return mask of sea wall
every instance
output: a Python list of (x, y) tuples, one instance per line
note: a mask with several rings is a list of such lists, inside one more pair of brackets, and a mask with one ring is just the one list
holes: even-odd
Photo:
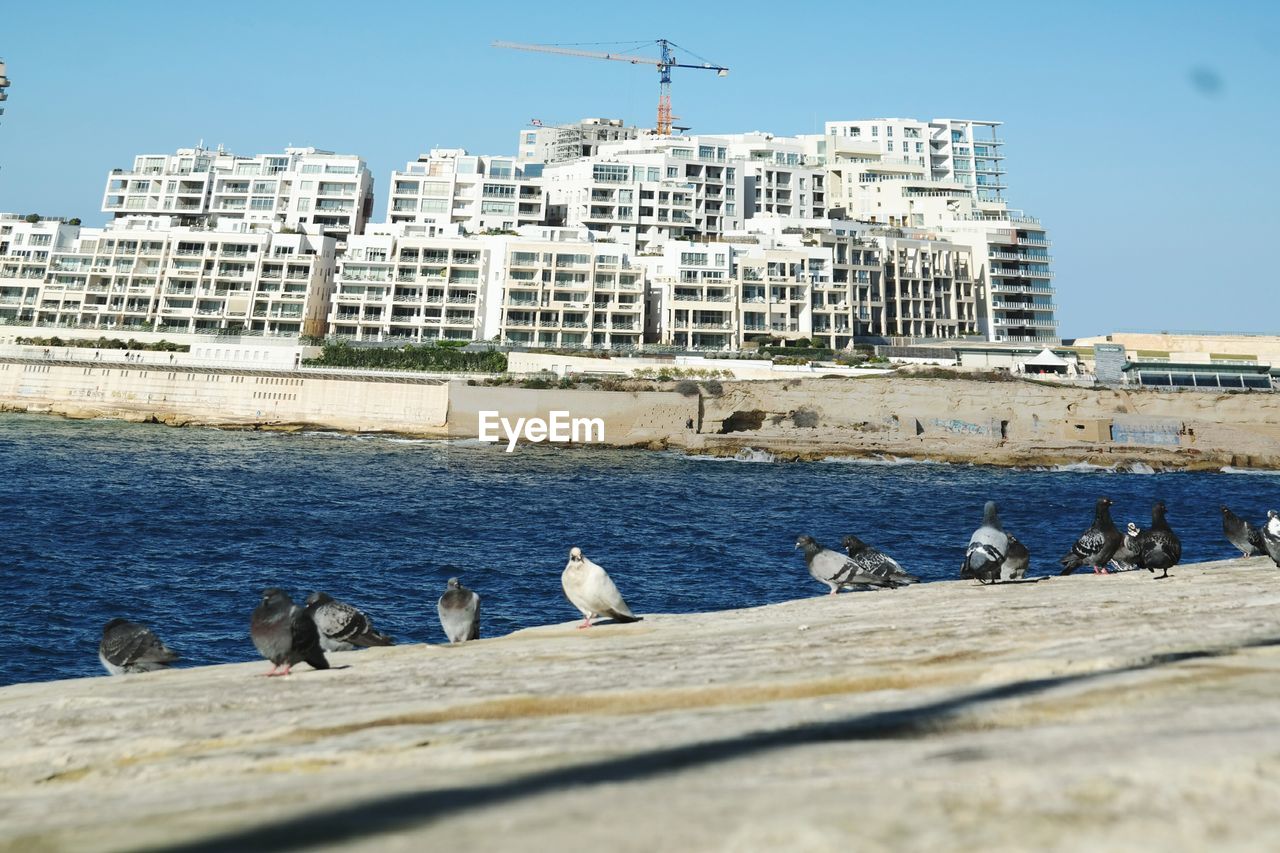
[(643, 383), (644, 391), (486, 386), (475, 380), (364, 371), (251, 369), (0, 357), (0, 410), (54, 413), (80, 418), (108, 417), (169, 423), (285, 429), (300, 427), (476, 438), (482, 410), (508, 418), (549, 418), (552, 411), (604, 421), (607, 445), (681, 448), (697, 453), (734, 454), (749, 446), (791, 458), (817, 458), (834, 455), (885, 455), (1013, 465), (1044, 465), (1083, 461), (1108, 466), (1137, 460), (1156, 467), (1280, 467), (1280, 395), (1264, 393), (1167, 392), (1075, 387), (1019, 380), (926, 379), (902, 375), (860, 378), (802, 378), (754, 382)]
[(0, 409), (61, 414), (78, 418), (106, 417), (158, 421), (175, 425), (206, 424), (225, 426), (281, 426), (308, 425), (352, 431), (393, 431), (446, 435), (449, 388), (445, 380), (345, 376), (284, 371), (114, 363), (95, 365), (77, 361), (0, 359)]

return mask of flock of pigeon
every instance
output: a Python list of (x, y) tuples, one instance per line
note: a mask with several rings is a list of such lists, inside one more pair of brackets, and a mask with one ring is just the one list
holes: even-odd
[[(250, 638), (261, 655), (273, 665), (267, 676), (288, 675), (294, 665), (305, 662), (315, 669), (330, 668), (324, 652), (394, 644), (394, 639), (376, 630), (365, 613), (324, 593), (314, 591), (300, 608), (283, 589), (266, 588), (250, 619)], [(1132, 521), (1121, 534), (1110, 516), (1111, 499), (1103, 497), (1096, 501), (1093, 522), (1059, 561), (1065, 576), (1086, 565), (1100, 574), (1146, 568), (1162, 580), (1181, 558), (1181, 543), (1166, 521), (1166, 505), (1159, 500), (1153, 505), (1151, 526), (1141, 531)], [(827, 548), (806, 534), (796, 540), (812, 577), (829, 587), (831, 595), (848, 588), (896, 588), (920, 581), (896, 560), (852, 535), (843, 538), (844, 554)], [(1002, 527), (995, 502), (986, 502), (982, 523), (969, 539), (959, 577), (984, 583), (1033, 582), (1044, 578), (1025, 579), (1030, 557), (1027, 547)], [(618, 623), (638, 621), (607, 572), (573, 547), (561, 579), (566, 597), (585, 617), (579, 628), (590, 628), (595, 617), (607, 617)], [(180, 657), (145, 626), (116, 617), (105, 625), (98, 655), (104, 667), (113, 675), (151, 671), (167, 667)], [(479, 639), (480, 596), (451, 578), (436, 607), (442, 628), (450, 644)], [(1221, 508), (1224, 535), (1245, 557), (1266, 554), (1280, 567), (1280, 514), (1272, 509), (1261, 527), (1241, 519), (1223, 504)]]

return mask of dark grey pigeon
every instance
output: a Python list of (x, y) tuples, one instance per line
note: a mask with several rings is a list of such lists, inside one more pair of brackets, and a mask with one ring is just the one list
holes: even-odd
[(1138, 567), (1147, 569), (1153, 573), (1158, 568), (1164, 572), (1154, 579), (1164, 579), (1168, 577), (1168, 570), (1179, 562), (1181, 554), (1181, 542), (1168, 525), (1166, 519), (1166, 505), (1161, 501), (1157, 501), (1152, 507), (1152, 526), (1137, 537), (1138, 553), (1134, 561)]
[(108, 672), (113, 675), (147, 672), (165, 668), (180, 657), (179, 653), (170, 649), (147, 627), (121, 618), (113, 618), (104, 627), (99, 649), (99, 659)]
[(1123, 537), (1112, 521), (1109, 510), (1112, 503), (1107, 497), (1101, 497), (1096, 501), (1093, 525), (1083, 533), (1072, 546), (1071, 552), (1060, 559), (1063, 575), (1069, 575), (1082, 566), (1089, 566), (1093, 568), (1094, 573), (1107, 574), (1111, 573), (1106, 567), (1115, 553), (1123, 545)]
[(304, 661), (316, 669), (328, 669), (329, 665), (320, 646), (318, 630), (309, 612), (293, 603), (289, 595), (279, 588), (268, 588), (263, 591), (261, 600), (251, 616), (250, 636), (256, 648), (273, 666), (268, 676), (289, 675), (292, 666)]
[(893, 558), (864, 542), (854, 535), (844, 536), (841, 544), (845, 549), (849, 560), (855, 567), (855, 576), (883, 579), (882, 583), (874, 584), (894, 588), (919, 582), (920, 578), (909, 573)]
[(1221, 505), (1223, 532), (1228, 541), (1241, 552), (1243, 557), (1252, 557), (1264, 552), (1260, 530), (1235, 514), (1225, 505)]
[(1264, 552), (1280, 567), (1280, 514), (1273, 510), (1268, 510), (1268, 519), (1260, 533), (1260, 539)]
[(322, 649), (329, 652), (353, 650), (358, 647), (385, 646), (394, 644), (394, 639), (377, 631), (366, 614), (353, 606), (336, 600), (324, 592), (314, 592), (307, 598), (306, 607), (317, 628)]
[(1009, 554), (1010, 538), (1003, 528), (999, 519), (997, 506), (994, 501), (987, 501), (985, 505), (982, 525), (971, 535), (959, 576), (964, 579), (975, 579), (981, 582), (994, 582), (1001, 579), (1004, 566)]
[(461, 585), (457, 577), (448, 579), (446, 591), (438, 599), (438, 616), (444, 632), (450, 643), (458, 643), (479, 638), (480, 624), (480, 595)]
[(1129, 571), (1137, 568), (1135, 561), (1139, 552), (1138, 539), (1141, 532), (1135, 523), (1128, 522), (1121, 546), (1112, 557), (1113, 564), (1121, 571)]
[(1019, 580), (1024, 578), (1029, 565), (1029, 550), (1013, 534), (1006, 534), (1008, 539), (1008, 550), (1001, 574), (1002, 579)]

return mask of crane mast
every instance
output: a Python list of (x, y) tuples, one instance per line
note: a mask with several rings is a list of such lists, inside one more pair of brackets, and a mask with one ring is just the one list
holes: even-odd
[(672, 130), (673, 119), (671, 101), (671, 69), (676, 68), (687, 68), (716, 71), (718, 77), (728, 76), (729, 68), (708, 62), (696, 64), (678, 62), (672, 48), (679, 47), (667, 39), (658, 39), (656, 43), (660, 51), (660, 58), (574, 49), (557, 45), (530, 44), (495, 41), (492, 46), (496, 48), (523, 50), (586, 58), (624, 62), (657, 66), (660, 80), (659, 100), (657, 109), (656, 132), (661, 135), (669, 135)]

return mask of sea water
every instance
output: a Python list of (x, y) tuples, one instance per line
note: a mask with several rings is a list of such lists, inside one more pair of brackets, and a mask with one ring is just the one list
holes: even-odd
[(1120, 470), (1081, 466), (1032, 471), (881, 460), (781, 463), (762, 451), (744, 451), (731, 460), (653, 451), (525, 446), (510, 454), (492, 445), (318, 433), (238, 432), (0, 414), (0, 625), (0, 684), (101, 674), (96, 652), (103, 624), (116, 615), (147, 624), (190, 665), (257, 659), (247, 626), (262, 587), (282, 586), (298, 600), (319, 589), (368, 611), (378, 628), (406, 642), (442, 642), (435, 601), (454, 575), (482, 595), (482, 637), (578, 618), (560, 588), (560, 574), (573, 545), (608, 570), (635, 612), (694, 612), (751, 606), (826, 593), (807, 573), (794, 539), (803, 532), (834, 548), (850, 532), (889, 553), (926, 580), (953, 579), (986, 499), (998, 500), (1005, 525), (1031, 548), (1031, 575), (1057, 573), (1057, 560), (1090, 523), (1097, 496), (1111, 497), (1115, 522), (1147, 524), (1152, 500), (1164, 499), (1187, 561), (1222, 559), (1238, 554), (1222, 537), (1219, 503), (1255, 521), (1280, 504), (1280, 478), (1261, 472), (1156, 473), (1144, 465)]

